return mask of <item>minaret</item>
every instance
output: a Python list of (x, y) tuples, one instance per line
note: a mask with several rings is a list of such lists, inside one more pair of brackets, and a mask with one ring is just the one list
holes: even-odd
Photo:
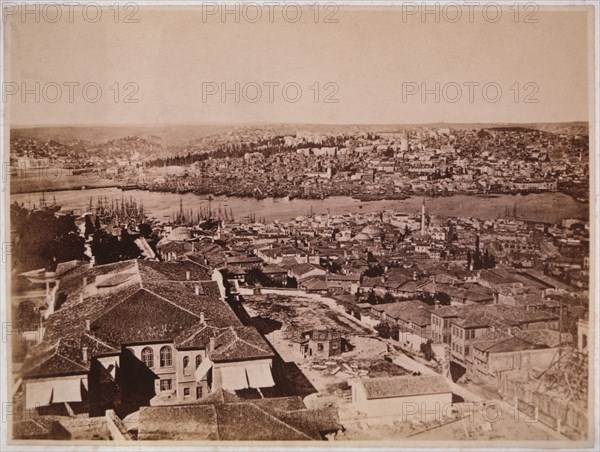
[(421, 234), (424, 234), (425, 232), (425, 209), (424, 198), (423, 200), (421, 212)]

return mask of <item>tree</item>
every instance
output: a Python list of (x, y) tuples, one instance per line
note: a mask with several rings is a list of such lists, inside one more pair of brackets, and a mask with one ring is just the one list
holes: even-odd
[(328, 262), (327, 266), (329, 269), (331, 273), (339, 273), (342, 269), (342, 267), (340, 263), (334, 260), (335, 261), (332, 261), (328, 260)]
[(395, 299), (393, 295), (389, 292), (386, 292), (382, 300), (382, 303), (391, 303), (395, 301)]
[(433, 351), (431, 343), (433, 342), (430, 338), (427, 342), (423, 343), (421, 343), (420, 348), (420, 349), (424, 356), (427, 361), (430, 361), (435, 358), (435, 354)]
[(95, 232), (95, 227), (92, 221), (91, 216), (92, 215), (86, 215), (85, 218), (85, 236), (87, 237)]
[(21, 205), (14, 203), (11, 207), (11, 226), (19, 232), (20, 240), (12, 244), (12, 270), (17, 273), (37, 268), (45, 268), (52, 271), (58, 263), (71, 260), (85, 260), (85, 239), (80, 236), (75, 221), (75, 217), (71, 214), (54, 215), (58, 209), (50, 208), (31, 210), (25, 208)]
[(258, 267), (253, 267), (247, 270), (246, 269), (245, 279), (246, 283), (253, 286), (260, 285), (265, 285), (267, 277), (262, 270)]
[(377, 264), (378, 265), (371, 266), (366, 270), (363, 272), (363, 276), (370, 277), (377, 277), (383, 275), (385, 270), (384, 269), (381, 265)]
[(119, 261), (119, 255), (118, 250), (119, 246), (118, 239), (112, 235), (101, 229), (94, 234), (91, 246), (92, 253), (97, 264), (105, 264)]
[(451, 297), (446, 293), (442, 292), (438, 292), (437, 294), (436, 292), (436, 298), (440, 303), (440, 305), (447, 306), (451, 305)]
[(259, 285), (267, 287), (280, 287), (284, 285), (284, 284), (264, 273), (264, 271), (259, 267), (254, 267), (247, 270), (245, 276), (245, 280), (248, 285), (254, 286)]
[(372, 289), (366, 299), (367, 303), (374, 305), (378, 304), (379, 300), (373, 290)]
[(152, 230), (151, 226), (145, 223), (143, 223), (138, 226), (140, 233), (140, 235), (146, 238), (150, 237), (152, 234)]
[(398, 340), (399, 334), (399, 329), (397, 325), (388, 322), (382, 321), (377, 324), (374, 328), (378, 333), (380, 337), (385, 338)]
[[(332, 239), (335, 240), (336, 236), (340, 233), (340, 229), (336, 227), (336, 228), (333, 229), (332, 235)], [(296, 240), (296, 248), (297, 246), (297, 238)]]

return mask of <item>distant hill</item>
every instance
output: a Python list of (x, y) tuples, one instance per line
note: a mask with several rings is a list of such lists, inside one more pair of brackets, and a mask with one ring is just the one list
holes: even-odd
[(366, 125), (295, 124), (224, 125), (226, 124), (208, 125), (204, 124), (194, 125), (131, 126), (54, 126), (32, 127), (11, 127), (11, 136), (17, 138), (26, 138), (42, 140), (55, 140), (65, 142), (73, 140), (81, 140), (99, 143), (129, 137), (138, 137), (165, 146), (181, 145), (206, 136), (222, 134), (238, 130), (265, 130), (274, 131), (281, 134), (292, 134), (299, 130), (308, 132), (335, 133), (355, 133), (364, 131), (383, 132), (401, 131), (406, 128), (449, 128), (453, 129), (512, 128), (521, 128), (542, 130), (547, 132), (588, 135), (588, 124), (584, 122), (573, 122), (569, 123), (535, 123), (527, 124), (495, 123), (480, 123), (474, 124), (462, 123), (400, 124)]
[(137, 137), (166, 146), (182, 144), (208, 135), (225, 133), (230, 130), (231, 126), (218, 126), (198, 125), (190, 126), (185, 125), (181, 126), (60, 126), (11, 128), (11, 137), (44, 140), (54, 139), (58, 141), (83, 140), (98, 143), (130, 137)]

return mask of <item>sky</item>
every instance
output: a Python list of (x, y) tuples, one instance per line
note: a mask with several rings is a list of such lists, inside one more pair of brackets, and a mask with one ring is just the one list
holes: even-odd
[[(270, 19), (268, 8), (263, 5), (260, 19), (253, 24), (254, 10), (240, 11), (238, 23), (233, 14), (223, 17), (220, 9), (211, 14), (207, 7), (140, 8), (136, 11), (121, 9), (115, 22), (115, 10), (104, 9), (98, 22), (85, 21), (82, 9), (62, 10), (60, 19), (51, 24), (55, 12), (48, 9), (36, 24), (34, 15), (7, 14), (4, 35), (5, 72), (2, 98), (8, 111), (7, 122), (14, 126), (49, 125), (114, 125), (288, 123), (359, 124), (472, 123), (502, 122), (517, 123), (587, 121), (589, 117), (588, 93), (591, 81), (593, 23), (585, 8), (547, 9), (543, 7), (532, 16), (538, 23), (527, 23), (524, 10), (515, 21), (514, 12), (506, 9), (495, 23), (486, 20), (481, 10), (461, 10), (461, 18), (453, 23), (455, 11), (441, 11), (437, 24), (434, 15), (421, 17), (422, 10), (411, 16), (400, 8), (358, 8), (340, 7), (338, 11), (321, 9), (315, 21), (315, 10), (303, 9), (301, 19), (293, 23), (295, 10), (274, 10)], [(326, 14), (330, 17), (338, 23), (325, 23)], [(128, 13), (137, 23), (125, 22)]]

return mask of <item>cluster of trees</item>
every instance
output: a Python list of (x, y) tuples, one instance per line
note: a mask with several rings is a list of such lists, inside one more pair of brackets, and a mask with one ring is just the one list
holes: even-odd
[(175, 166), (183, 166), (190, 165), (197, 162), (201, 162), (209, 159), (210, 155), (208, 152), (200, 153), (189, 152), (184, 155), (179, 155), (162, 158), (150, 161), (146, 163), (146, 167), (152, 167)]
[(370, 291), (366, 299), (366, 302), (373, 305), (389, 303), (396, 301), (394, 297), (391, 293), (387, 292), (382, 296), (378, 296), (374, 291)]
[(95, 216), (95, 221), (90, 214), (85, 217), (85, 229), (84, 234), (86, 239), (91, 238), (91, 250), (97, 264), (105, 264), (142, 257), (142, 252), (135, 242), (139, 237), (144, 237), (148, 239), (148, 242), (155, 252), (155, 240), (152, 240), (152, 229), (150, 225), (143, 223), (138, 225), (139, 233), (132, 234), (125, 228), (121, 228), (121, 232), (118, 236), (110, 233), (102, 226), (99, 216)]
[(151, 167), (174, 166), (183, 166), (205, 161), (211, 158), (215, 159), (232, 158), (241, 158), (247, 153), (260, 153), (265, 157), (269, 157), (275, 154), (303, 149), (326, 147), (339, 147), (343, 146), (348, 138), (345, 134), (333, 137), (328, 137), (319, 143), (307, 141), (294, 145), (290, 146), (285, 145), (285, 140), (283, 136), (278, 136), (266, 139), (261, 139), (254, 142), (245, 142), (225, 145), (211, 152), (191, 150), (185, 154), (156, 159), (147, 163), (146, 166)]
[(327, 269), (331, 273), (338, 274), (340, 273), (342, 269), (342, 265), (336, 260), (328, 259), (322, 259), (320, 263), (323, 268)]
[(486, 249), (482, 254), (480, 247), (480, 240), (479, 235), (477, 235), (474, 253), (469, 250), (467, 252), (467, 268), (468, 270), (472, 269), (475, 270), (493, 268), (496, 266), (496, 260), (495, 256)]
[(473, 254), (469, 249), (467, 252), (467, 269), (473, 269), (473, 270), (494, 268), (496, 265), (496, 260), (495, 256), (486, 249), (483, 253), (477, 249)]
[(123, 227), (120, 236), (116, 236), (107, 232), (103, 229), (96, 230), (93, 234), (91, 245), (91, 249), (97, 264), (106, 264), (130, 259), (139, 258), (141, 255), (141, 249), (135, 244), (135, 240), (140, 236), (131, 234)]
[[(288, 152), (294, 152), (300, 149), (308, 149), (326, 147), (335, 147), (339, 148), (344, 147), (351, 136), (346, 134), (326, 137), (319, 142), (315, 142), (308, 140), (292, 145), (286, 145), (284, 136), (276, 136), (251, 142), (245, 142), (222, 145), (215, 150), (209, 151), (188, 146), (179, 150), (180, 154), (154, 160), (146, 163), (146, 167), (179, 166), (184, 166), (199, 162), (203, 162), (209, 159), (238, 158), (242, 158), (246, 153), (253, 153), (257, 152), (268, 158), (276, 154)], [(377, 139), (379, 135), (369, 133), (366, 139), (371, 140)], [(356, 147), (355, 143), (348, 148), (352, 150)], [(393, 150), (390, 149), (393, 156)]]
[(264, 273), (264, 271), (259, 267), (254, 267), (247, 270), (245, 274), (245, 281), (248, 285), (252, 286), (275, 287), (296, 287), (296, 283), (295, 279), (291, 278), (287, 278), (287, 280), (283, 281), (275, 279)]
[(442, 292), (438, 292), (434, 294), (424, 293), (419, 296), (419, 299), (428, 304), (433, 306), (437, 300), (442, 306), (447, 306), (451, 304), (451, 297), (446, 293)]
[(374, 328), (378, 333), (380, 337), (390, 339), (399, 340), (399, 328), (397, 325), (387, 322), (382, 321), (377, 324)]
[(362, 276), (369, 277), (376, 277), (384, 275), (385, 271), (384, 267), (379, 264), (375, 264), (377, 265), (370, 265), (368, 269), (363, 272)]
[(28, 209), (16, 203), (11, 205), (10, 211), (11, 217), (11, 229), (18, 231), (18, 236), (11, 242), (11, 251), (12, 270), (15, 274), (39, 268), (45, 268), (51, 271), (55, 269), (57, 264), (64, 261), (85, 259), (84, 239), (79, 234), (74, 215), (62, 213), (58, 213), (59, 206), (36, 209)]

